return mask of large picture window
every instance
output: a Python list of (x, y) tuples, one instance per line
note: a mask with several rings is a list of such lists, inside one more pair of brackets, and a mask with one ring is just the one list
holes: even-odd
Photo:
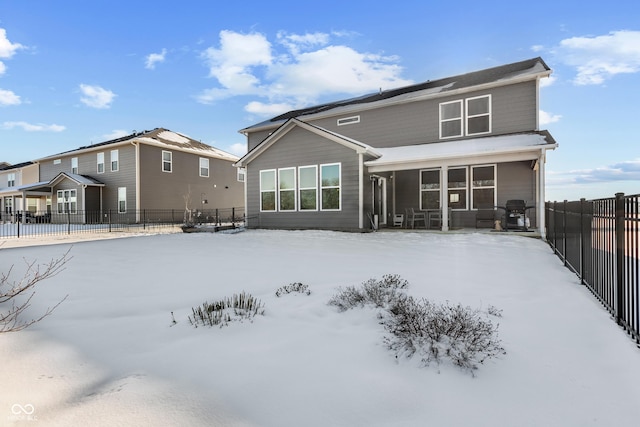
[(264, 170), (260, 172), (260, 193), (261, 197), (260, 204), (260, 211), (276, 211), (276, 170)]
[(494, 165), (472, 166), (471, 176), (472, 174), (472, 199), (473, 209), (492, 208), (497, 205), (496, 196), (496, 166)]
[(448, 169), (448, 207), (455, 210), (467, 210), (467, 167), (459, 167), (457, 168), (452, 168)]
[(440, 169), (430, 169), (420, 171), (420, 210), (434, 210), (440, 208)]
[(490, 133), (491, 131), (491, 96), (489, 95), (466, 99), (467, 121), (466, 128), (467, 135), (474, 135)]
[(321, 182), (321, 210), (340, 210), (341, 206), (341, 168), (340, 164), (327, 164), (320, 166)]
[(57, 190), (57, 212), (61, 214), (64, 213), (69, 213), (73, 214), (77, 213), (77, 194), (75, 189), (68, 190)]
[(299, 209), (302, 211), (317, 211), (317, 166), (311, 166), (299, 167)]
[(278, 169), (278, 189), (279, 211), (296, 211), (296, 169), (294, 168)]

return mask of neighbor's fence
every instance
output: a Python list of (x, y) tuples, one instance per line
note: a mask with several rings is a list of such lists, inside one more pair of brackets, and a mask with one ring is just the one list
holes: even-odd
[(185, 211), (181, 210), (163, 210), (155, 209), (132, 211), (121, 213), (114, 210), (98, 211), (80, 211), (59, 213), (55, 212), (40, 212), (22, 211), (0, 214), (0, 238), (14, 238), (89, 233), (128, 232), (147, 232), (175, 228), (185, 224), (240, 225), (244, 224), (244, 208), (240, 207), (233, 208)]
[(640, 286), (639, 282), (640, 260), (640, 195), (626, 196), (622, 193), (618, 193), (615, 198), (557, 202), (547, 202), (546, 207), (547, 240), (556, 253), (613, 315), (617, 323), (622, 327), (640, 344)]

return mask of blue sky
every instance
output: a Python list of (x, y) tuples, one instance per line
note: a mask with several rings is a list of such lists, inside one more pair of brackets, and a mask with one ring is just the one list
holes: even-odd
[(617, 192), (640, 194), (640, 153), (638, 93), (640, 89), (640, 4), (634, 0), (601, 2), (549, 1), (422, 2), (326, 1), (312, 5), (277, 1), (214, 2), (186, 0), (179, 2), (32, 0), (0, 0), (0, 160), (16, 164), (139, 131), (164, 127), (241, 156), (246, 141), (238, 130), (287, 110), (495, 66), (541, 56), (554, 71), (541, 90), (541, 128), (549, 130), (561, 146), (547, 155), (547, 200), (608, 197)]

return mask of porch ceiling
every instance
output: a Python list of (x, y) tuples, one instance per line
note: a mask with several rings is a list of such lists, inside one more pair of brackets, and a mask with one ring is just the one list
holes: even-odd
[(381, 158), (365, 162), (369, 172), (379, 172), (448, 166), (531, 160), (539, 159), (543, 151), (550, 149), (554, 149), (558, 146), (549, 135), (538, 133), (518, 134), (434, 143), (387, 148), (378, 148)]

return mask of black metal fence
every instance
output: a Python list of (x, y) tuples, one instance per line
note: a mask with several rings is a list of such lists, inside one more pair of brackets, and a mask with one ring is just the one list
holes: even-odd
[(546, 226), (548, 242), (567, 267), (571, 269), (610, 312), (618, 323), (633, 337), (636, 342), (640, 343), (640, 286), (639, 282), (640, 260), (640, 195), (626, 196), (619, 192), (614, 198), (591, 200), (552, 202), (546, 203)]
[(0, 215), (0, 238), (17, 238), (87, 233), (130, 232), (147, 232), (180, 227), (182, 225), (199, 225), (203, 224), (220, 225), (244, 225), (244, 208), (240, 207), (233, 208), (188, 211), (168, 209), (164, 210), (156, 209), (133, 211), (122, 213), (112, 210), (102, 211), (80, 211), (59, 213), (55, 212), (43, 212), (21, 211), (10, 213), (4, 213)]

